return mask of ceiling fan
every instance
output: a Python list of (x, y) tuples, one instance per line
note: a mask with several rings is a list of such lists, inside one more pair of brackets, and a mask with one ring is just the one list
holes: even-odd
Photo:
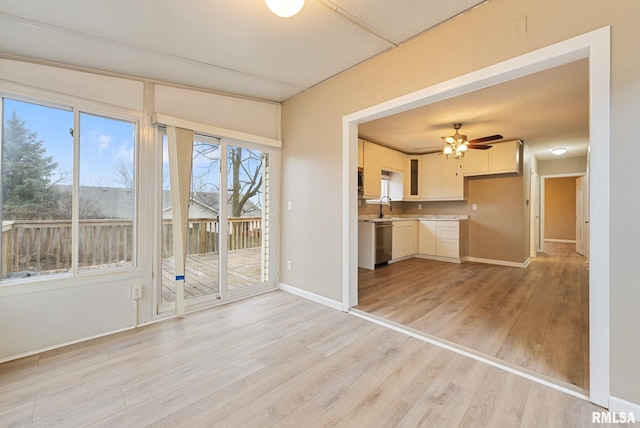
[(484, 137), (472, 140), (468, 140), (466, 135), (459, 134), (459, 131), (462, 126), (462, 123), (454, 123), (453, 127), (455, 131), (454, 135), (450, 136), (441, 137), (447, 144), (443, 149), (443, 154), (447, 155), (447, 159), (451, 157), (458, 159), (463, 157), (465, 152), (469, 149), (473, 149), (486, 150), (491, 148), (492, 146), (481, 143), (502, 139), (504, 137), (498, 134)]

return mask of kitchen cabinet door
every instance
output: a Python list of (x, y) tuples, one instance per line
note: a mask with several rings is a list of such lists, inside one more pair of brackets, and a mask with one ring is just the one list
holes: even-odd
[(364, 140), (360, 139), (358, 139), (358, 168), (363, 168), (364, 166)]
[(422, 156), (422, 200), (440, 200), (442, 193), (442, 155), (435, 153), (437, 154), (427, 154)]
[(459, 223), (450, 221), (437, 221), (437, 239), (436, 248), (437, 250), (436, 255), (443, 257), (447, 257), (458, 258), (460, 254), (459, 251), (459, 242), (460, 238), (459, 229)]
[(492, 173), (515, 173), (519, 172), (519, 167), (520, 141), (516, 140), (493, 145), (492, 149), (488, 150), (489, 154), (489, 170)]
[(489, 151), (494, 149), (486, 150), (475, 150), (471, 149), (473, 150), (468, 150), (463, 159), (463, 171), (465, 176), (470, 176), (486, 174), (489, 169)]
[(441, 156), (443, 165), (442, 168), (442, 187), (441, 200), (464, 200), (464, 181), (462, 161), (461, 159), (455, 159), (451, 158), (447, 160), (445, 156)]
[(417, 251), (417, 226), (416, 221), (399, 221), (393, 223), (392, 250), (392, 259), (398, 259), (415, 255)]
[(496, 174), (515, 173), (519, 173), (520, 167), (520, 150), (522, 143), (520, 140), (503, 142), (490, 144), (493, 148), (486, 150), (469, 150), (463, 159), (463, 168), (465, 176), (474, 176)]
[(462, 165), (462, 161), (458, 159), (448, 159), (443, 155), (439, 153), (427, 154), (422, 156), (422, 200), (431, 201), (464, 200), (464, 179)]
[(433, 220), (420, 220), (418, 225), (419, 229), (418, 233), (419, 239), (419, 247), (418, 251), (420, 254), (431, 255), (436, 255), (437, 227), (437, 221)]
[(420, 200), (422, 195), (421, 188), (422, 188), (421, 175), (421, 156), (408, 156), (405, 160), (403, 195), (403, 200)]
[(380, 146), (363, 140), (363, 196), (367, 199), (379, 199), (381, 195), (381, 173), (382, 169), (381, 160)]

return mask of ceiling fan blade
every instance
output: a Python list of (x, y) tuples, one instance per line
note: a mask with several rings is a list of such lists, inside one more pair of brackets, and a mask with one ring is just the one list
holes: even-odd
[(497, 140), (502, 139), (503, 139), (503, 135), (495, 134), (497, 135), (488, 136), (468, 141), (469, 144), (474, 144)]
[(486, 145), (472, 145), (468, 146), (468, 149), (473, 149), (486, 150), (492, 148), (492, 146)]

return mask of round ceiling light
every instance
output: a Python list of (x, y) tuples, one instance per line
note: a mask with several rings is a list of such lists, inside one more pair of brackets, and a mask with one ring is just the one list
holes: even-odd
[(558, 156), (563, 154), (566, 153), (567, 149), (568, 148), (562, 147), (557, 147), (552, 149), (551, 148), (551, 153)]
[(281, 17), (287, 18), (296, 15), (300, 11), (304, 4), (304, 0), (264, 0), (269, 9), (275, 14)]

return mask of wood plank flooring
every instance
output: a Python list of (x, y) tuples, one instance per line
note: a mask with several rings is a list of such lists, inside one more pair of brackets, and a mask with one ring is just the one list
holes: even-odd
[[(219, 264), (217, 253), (207, 253), (205, 254), (192, 254), (187, 256), (185, 268), (185, 299), (218, 293)], [(227, 253), (228, 263), (227, 277), (228, 281), (228, 289), (238, 289), (263, 282), (261, 256), (262, 247), (230, 251)], [(175, 259), (171, 257), (162, 259), (162, 303), (175, 302)]]
[(575, 244), (545, 243), (545, 252), (534, 259), (528, 268), (507, 267), (476, 263), (455, 264), (421, 259), (410, 259), (371, 270), (359, 269), (359, 304), (356, 308), (494, 357), (585, 390), (589, 389), (588, 328), (588, 267), (585, 258), (575, 253)]
[[(144, 327), (13, 361), (0, 365), (0, 426), (30, 427), (223, 427), (318, 427), (325, 426), (356, 427), (590, 427), (592, 412), (603, 410), (593, 404), (372, 323), (280, 291), (276, 291)], [(522, 299), (514, 297), (508, 306), (500, 305), (502, 316), (509, 316)], [(495, 277), (515, 275), (495, 271)]]

